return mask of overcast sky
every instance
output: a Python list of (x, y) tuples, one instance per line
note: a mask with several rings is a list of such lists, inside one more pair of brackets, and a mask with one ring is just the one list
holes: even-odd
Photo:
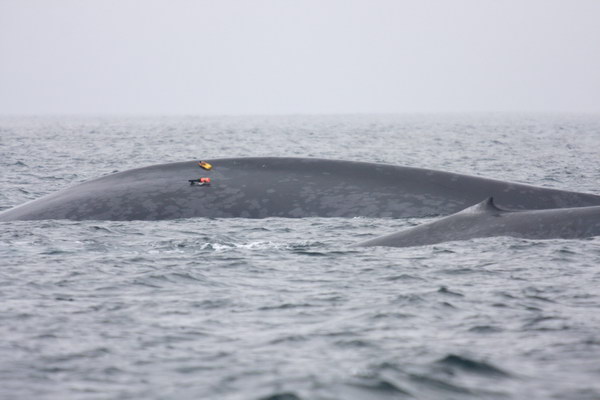
[(412, 0), (114, 0), (0, 0), (0, 114), (80, 113), (95, 114), (228, 114), (445, 112), (500, 111), (600, 112), (600, 0)]

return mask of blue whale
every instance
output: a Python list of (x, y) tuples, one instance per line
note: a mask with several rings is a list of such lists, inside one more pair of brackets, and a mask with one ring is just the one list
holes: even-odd
[[(156, 220), (198, 217), (225, 218), (232, 217), (253, 218), (276, 217), (416, 217), (446, 215), (456, 212), (490, 195), (501, 205), (513, 209), (543, 209), (600, 205), (600, 196), (589, 194), (558, 190), (433, 170), (362, 162), (303, 158), (254, 157), (205, 160), (214, 166), (211, 170), (201, 169), (196, 161), (190, 161), (150, 166), (112, 174), (78, 184), (0, 213), (0, 221), (56, 219), (87, 220)], [(210, 184), (190, 186), (189, 179), (210, 178)]]
[(429, 245), (443, 242), (501, 236), (506, 236), (529, 239), (563, 239), (586, 238), (600, 235), (600, 206), (537, 210), (508, 210), (497, 206), (492, 197), (482, 202), (457, 213), (432, 222), (423, 224), (395, 233), (373, 239), (357, 244), (357, 246), (374, 246), (405, 247)]

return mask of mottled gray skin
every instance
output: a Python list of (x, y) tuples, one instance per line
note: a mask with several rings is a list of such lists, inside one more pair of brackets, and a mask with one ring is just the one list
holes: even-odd
[[(449, 214), (464, 208), (490, 195), (496, 197), (499, 204), (512, 208), (536, 209), (600, 205), (600, 196), (536, 187), (432, 170), (359, 162), (301, 158), (231, 158), (208, 160), (215, 167), (210, 171), (204, 171), (193, 161), (159, 165), (125, 171), (85, 182), (6, 211), (0, 214), (0, 221), (54, 219), (89, 220), (155, 220), (197, 217), (234, 217), (253, 218), (276, 217), (417, 217)], [(211, 186), (190, 186), (188, 179), (211, 177)]]
[(357, 244), (360, 246), (375, 246), (406, 247), (428, 245), (444, 242), (488, 237), (507, 236), (530, 239), (550, 239), (559, 238), (566, 239), (591, 237), (600, 235), (600, 206), (556, 209), (515, 211), (502, 209), (495, 205), (492, 197), (480, 203), (455, 214), (396, 233), (380, 237)]

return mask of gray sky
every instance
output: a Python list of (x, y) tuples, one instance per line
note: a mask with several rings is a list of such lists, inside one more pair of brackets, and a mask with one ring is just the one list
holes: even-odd
[(0, 114), (76, 113), (213, 114), (240, 114), (385, 112), (538, 111), (600, 112), (600, 0), (417, 0), (413, 1), (393, 0), (136, 0), (0, 0)]

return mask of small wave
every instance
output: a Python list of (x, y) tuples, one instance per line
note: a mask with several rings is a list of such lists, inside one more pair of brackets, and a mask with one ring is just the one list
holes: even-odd
[(447, 295), (459, 297), (464, 297), (464, 295), (460, 293), (451, 291), (445, 286), (441, 286), (438, 290), (437, 292), (440, 293)]
[(353, 382), (348, 385), (362, 391), (369, 393), (369, 398), (373, 398), (371, 396), (376, 396), (378, 397), (383, 395), (396, 397), (397, 396), (412, 396), (412, 394), (407, 390), (394, 383), (386, 379), (377, 378), (373, 379), (365, 379), (361, 382)]
[(487, 325), (477, 325), (479, 326), (474, 326), (470, 328), (469, 327), (469, 332), (480, 333), (494, 333), (503, 332), (501, 331), (503, 330), (498, 327)]
[(450, 354), (437, 362), (437, 364), (446, 367), (453, 369), (459, 369), (468, 372), (483, 375), (492, 375), (496, 376), (509, 377), (510, 374), (495, 366), (487, 362), (479, 361), (453, 354)]
[(257, 400), (303, 400), (299, 396), (291, 392), (281, 392), (283, 393), (278, 393), (261, 397)]
[(422, 281), (425, 279), (423, 278), (408, 274), (399, 274), (401, 275), (397, 275), (386, 277), (385, 280), (388, 281)]
[(424, 388), (437, 391), (448, 392), (456, 394), (465, 395), (472, 395), (474, 394), (471, 390), (466, 387), (451, 383), (445, 380), (437, 378), (432, 377), (427, 375), (415, 374), (410, 374), (410, 379)]
[(212, 250), (220, 252), (238, 249), (255, 250), (283, 249), (289, 246), (285, 243), (279, 243), (268, 241), (255, 241), (257, 242), (241, 243), (235, 243), (231, 242), (227, 243), (205, 243), (200, 245), (200, 249), (205, 250)]
[(315, 306), (313, 304), (305, 303), (298, 304), (288, 303), (283, 303), (283, 304), (264, 306), (258, 308), (259, 311), (281, 310), (282, 310), (298, 308), (304, 308), (311, 307)]
[(111, 230), (105, 227), (101, 226), (91, 225), (90, 227), (89, 225), (89, 230), (92, 231), (99, 231), (109, 233), (113, 233)]
[(414, 318), (417, 316), (414, 314), (412, 314), (400, 312), (378, 312), (370, 317), (370, 319), (376, 320), (383, 319), (407, 319)]
[(206, 278), (202, 275), (197, 273), (194, 274), (186, 272), (182, 272), (178, 272), (156, 273), (147, 275), (140, 278), (136, 278), (133, 282), (133, 284), (143, 286), (159, 288), (166, 284), (195, 284), (199, 282), (206, 282)]
[[(523, 325), (523, 331), (563, 331), (572, 329), (572, 328), (563, 317), (552, 316), (548, 316), (540, 315), (526, 321)], [(541, 309), (537, 309), (534, 311), (542, 311)]]
[(313, 251), (303, 250), (295, 250), (294, 252), (298, 254), (307, 255), (307, 256), (322, 257), (327, 256), (327, 253)]
[(416, 294), (399, 294), (394, 301), (394, 303), (398, 303), (403, 305), (407, 305), (416, 304), (424, 302), (424, 298)]

